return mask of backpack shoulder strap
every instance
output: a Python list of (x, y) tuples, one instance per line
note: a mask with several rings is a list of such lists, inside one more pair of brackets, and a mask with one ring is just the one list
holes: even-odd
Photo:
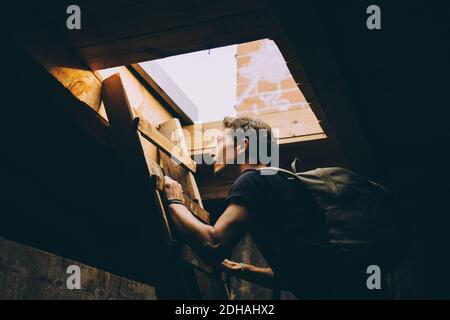
[(265, 172), (263, 171), (269, 172), (271, 171), (276, 173), (280, 172), (292, 178), (290, 179), (295, 179), (300, 180), (299, 178), (295, 173), (291, 172), (291, 171), (276, 167), (262, 167), (264, 168), (255, 169), (256, 171)]
[(331, 191), (335, 194), (336, 194), (340, 191), (339, 190), (336, 184), (333, 180), (327, 173), (326, 171), (321, 168), (317, 168), (315, 171), (317, 172), (317, 174), (320, 178)]

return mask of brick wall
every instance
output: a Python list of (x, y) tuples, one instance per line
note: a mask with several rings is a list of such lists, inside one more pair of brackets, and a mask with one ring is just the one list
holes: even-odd
[(285, 61), (274, 41), (268, 39), (264, 39), (238, 45), (236, 57), (237, 67), (237, 97), (236, 110), (237, 116), (244, 116), (257, 117), (267, 122), (279, 131), (281, 137), (291, 137), (323, 132), (314, 114), (311, 110), (306, 100), (289, 71)]

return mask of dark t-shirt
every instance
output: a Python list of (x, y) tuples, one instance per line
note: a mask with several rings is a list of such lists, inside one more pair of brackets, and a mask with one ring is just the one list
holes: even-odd
[[(349, 288), (351, 284), (346, 281), (341, 285), (337, 283), (345, 278), (342, 270), (350, 271), (351, 267), (345, 263), (342, 258), (334, 256), (334, 252), (330, 252), (329, 248), (316, 245), (318, 243), (326, 243), (328, 239), (328, 230), (324, 217), (318, 213), (311, 197), (295, 180), (289, 180), (284, 176), (278, 175), (263, 175), (258, 171), (251, 170), (243, 173), (233, 184), (226, 199), (226, 204), (235, 203), (243, 205), (248, 208), (251, 219), (248, 230), (262, 254), (277, 276), (282, 286), (287, 287), (299, 296), (316, 298), (333, 297), (334, 293), (329, 291), (343, 286)], [(308, 245), (311, 241), (315, 244)]]

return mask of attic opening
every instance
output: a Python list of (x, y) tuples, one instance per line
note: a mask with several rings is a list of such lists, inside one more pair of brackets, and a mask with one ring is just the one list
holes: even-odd
[[(224, 116), (243, 116), (259, 118), (269, 124), (274, 130), (280, 144), (309, 140), (324, 139), (326, 135), (297, 82), (294, 79), (279, 48), (273, 40), (263, 39), (255, 41), (183, 54), (134, 64), (130, 68), (140, 79), (161, 96), (176, 117), (180, 118), (187, 131), (199, 135), (201, 130), (212, 128), (220, 128)], [(191, 153), (205, 152), (213, 146), (214, 140), (202, 142), (202, 146), (194, 145), (193, 140), (189, 143)], [(112, 72), (100, 69), (99, 73), (106, 77)]]

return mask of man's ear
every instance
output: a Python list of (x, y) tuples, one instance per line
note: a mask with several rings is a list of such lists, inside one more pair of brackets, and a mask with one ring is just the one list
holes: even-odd
[(245, 152), (249, 147), (249, 139), (247, 138), (243, 138), (240, 143), (237, 144), (237, 154), (240, 154)]

